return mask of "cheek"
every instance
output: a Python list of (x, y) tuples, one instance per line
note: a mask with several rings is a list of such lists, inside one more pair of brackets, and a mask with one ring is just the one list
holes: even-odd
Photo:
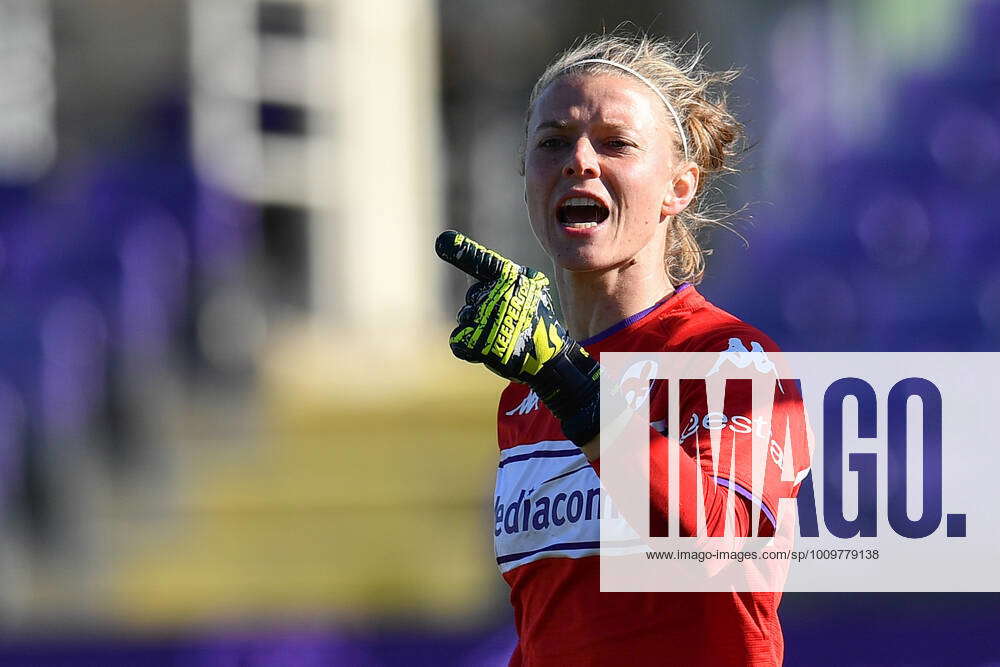
[(532, 233), (543, 248), (548, 248), (546, 236), (545, 213), (546, 207), (542, 196), (538, 189), (537, 184), (533, 186), (529, 180), (525, 186), (525, 201), (528, 217), (529, 227)]
[(537, 189), (529, 185), (525, 188), (525, 200), (530, 223), (534, 226), (540, 225), (544, 216), (544, 199)]
[(525, 172), (525, 200), (530, 214), (534, 215), (543, 213), (547, 206), (548, 197), (550, 190), (544, 171), (528, 165)]
[(620, 192), (620, 199), (623, 214), (629, 224), (641, 228), (658, 223), (663, 201), (663, 192), (658, 188), (648, 184), (654, 182), (652, 176), (644, 173), (632, 174), (630, 178), (621, 181)]

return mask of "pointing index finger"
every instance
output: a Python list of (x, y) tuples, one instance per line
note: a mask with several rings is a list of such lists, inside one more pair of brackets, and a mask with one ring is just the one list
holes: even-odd
[(435, 245), (435, 250), (440, 258), (481, 281), (490, 281), (495, 280), (501, 276), (505, 265), (514, 263), (498, 253), (453, 230), (447, 230), (438, 236)]

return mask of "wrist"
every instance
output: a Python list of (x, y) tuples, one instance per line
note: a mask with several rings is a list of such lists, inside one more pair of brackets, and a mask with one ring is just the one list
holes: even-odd
[(565, 435), (577, 445), (583, 447), (596, 438), (599, 431), (599, 408), (600, 364), (575, 341), (569, 339), (563, 350), (527, 381), (548, 408), (562, 423)]

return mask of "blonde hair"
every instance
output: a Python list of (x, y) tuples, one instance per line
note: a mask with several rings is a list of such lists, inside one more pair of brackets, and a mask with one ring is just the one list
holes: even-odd
[[(525, 142), (527, 137), (529, 119), (537, 99), (550, 84), (563, 76), (585, 73), (612, 74), (628, 78), (629, 73), (609, 64), (579, 61), (594, 59), (607, 60), (640, 74), (665, 100), (670, 100), (686, 135), (688, 159), (699, 167), (700, 177), (695, 195), (688, 207), (669, 221), (665, 263), (668, 276), (673, 284), (701, 282), (705, 269), (705, 256), (712, 251), (701, 247), (696, 234), (707, 228), (720, 227), (732, 230), (729, 213), (719, 204), (706, 201), (710, 184), (721, 174), (736, 172), (735, 160), (743, 152), (744, 128), (729, 111), (726, 104), (728, 86), (739, 74), (738, 70), (708, 71), (702, 67), (703, 48), (686, 54), (680, 46), (642, 33), (628, 34), (613, 33), (585, 36), (550, 63), (532, 88), (525, 117)], [(683, 157), (683, 137), (674, 135), (675, 149)], [(525, 150), (522, 146), (521, 163), (523, 173)]]

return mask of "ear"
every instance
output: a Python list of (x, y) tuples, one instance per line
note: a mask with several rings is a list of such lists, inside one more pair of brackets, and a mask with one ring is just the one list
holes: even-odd
[(685, 162), (674, 176), (661, 208), (661, 221), (666, 218), (677, 215), (687, 208), (697, 191), (700, 175), (700, 168), (694, 162)]

